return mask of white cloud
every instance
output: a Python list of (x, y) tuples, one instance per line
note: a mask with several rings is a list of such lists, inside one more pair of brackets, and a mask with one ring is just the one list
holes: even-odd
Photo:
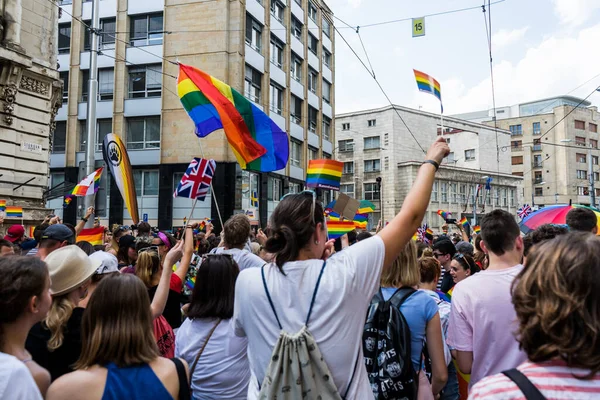
[(600, 8), (600, 2), (597, 0), (554, 0), (554, 10), (559, 18), (561, 24), (575, 27), (584, 24), (593, 14), (593, 10)]
[(492, 35), (492, 43), (493, 47), (503, 47), (518, 41), (524, 37), (525, 33), (529, 30), (529, 25), (523, 28), (510, 30), (502, 29)]

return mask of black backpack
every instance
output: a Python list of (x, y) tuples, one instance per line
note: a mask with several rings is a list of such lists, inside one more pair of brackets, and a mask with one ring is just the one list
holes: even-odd
[(381, 290), (373, 297), (367, 315), (363, 336), (363, 347), (364, 359), (370, 383), (375, 399), (380, 400), (406, 399), (412, 400), (417, 398), (418, 378), (411, 361), (411, 336), (409, 327), (404, 316), (400, 311), (401, 304), (417, 290), (406, 287), (397, 290), (388, 301), (385, 301)]

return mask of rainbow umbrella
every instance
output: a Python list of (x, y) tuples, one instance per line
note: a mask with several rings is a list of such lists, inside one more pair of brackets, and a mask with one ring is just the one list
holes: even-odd
[(597, 215), (599, 232), (600, 234), (600, 210), (593, 207), (576, 204), (569, 205), (563, 204), (559, 205), (551, 205), (534, 212), (523, 219), (520, 224), (521, 231), (526, 234), (534, 230), (538, 227), (544, 224), (553, 224), (562, 225), (566, 224), (566, 216), (569, 211), (574, 208), (587, 208), (592, 210)]

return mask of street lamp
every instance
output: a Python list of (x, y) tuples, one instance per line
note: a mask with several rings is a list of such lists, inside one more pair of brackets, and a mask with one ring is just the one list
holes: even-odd
[(380, 197), (379, 202), (380, 200), (380, 220), (384, 220), (383, 209), (382, 193), (381, 189), (382, 183), (382, 178), (377, 176), (376, 181), (378, 185), (379, 197)]

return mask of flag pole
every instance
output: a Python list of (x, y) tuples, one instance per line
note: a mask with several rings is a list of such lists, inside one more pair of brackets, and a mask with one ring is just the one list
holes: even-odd
[(443, 112), (443, 108), (442, 108), (440, 113), (441, 127), (441, 137), (444, 138), (444, 129)]
[[(187, 219), (187, 223), (189, 223), (193, 220), (191, 219), (197, 202), (197, 198), (194, 198), (193, 204), (191, 210), (189, 217)], [(184, 228), (186, 228), (185, 225)]]
[[(216, 207), (219, 220), (221, 225), (221, 229), (223, 229), (223, 225), (224, 226), (217, 199), (213, 188), (212, 181), (212, 179), (210, 183), (210, 188), (212, 196), (215, 202)], [(205, 156), (203, 150), (202, 142), (200, 138), (198, 138), (199, 140), (200, 147), (202, 158), (205, 159)]]

